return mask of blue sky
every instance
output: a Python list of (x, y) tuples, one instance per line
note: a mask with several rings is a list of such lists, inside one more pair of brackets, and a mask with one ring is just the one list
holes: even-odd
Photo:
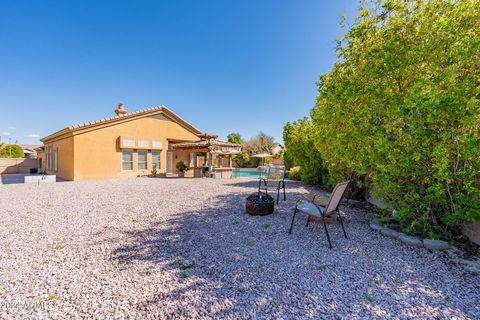
[(319, 0), (285, 1), (281, 0), (203, 1), (17, 1), (0, 0), (0, 134), (4, 142), (19, 140), (24, 143), (39, 143), (38, 136), (42, 137), (70, 125), (111, 116), (117, 104), (121, 102), (131, 111), (164, 104), (201, 130), (218, 134), (224, 139), (229, 132), (240, 132), (244, 138), (250, 138), (261, 130), (281, 141), (283, 124), (308, 114), (313, 105), (317, 94), (315, 84), (321, 74), (330, 70), (335, 60), (335, 39), (344, 34), (338, 23), (343, 12), (353, 18), (359, 5), (357, 1), (340, 0), (334, 1)]

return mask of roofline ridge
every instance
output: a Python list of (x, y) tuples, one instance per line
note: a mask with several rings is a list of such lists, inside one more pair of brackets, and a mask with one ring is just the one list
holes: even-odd
[(136, 116), (155, 111), (159, 111), (164, 112), (173, 117), (176, 122), (183, 126), (188, 130), (192, 131), (195, 135), (199, 136), (205, 133), (200, 130), (185, 120), (176, 113), (167, 107), (163, 103), (149, 108), (145, 108), (130, 112), (123, 115), (106, 117), (101, 118), (96, 120), (88, 121), (78, 124), (71, 125), (55, 132), (40, 139), (42, 142), (46, 138), (50, 139), (62, 133), (72, 132), (84, 128), (91, 126), (99, 125), (110, 121), (114, 121), (122, 119)]

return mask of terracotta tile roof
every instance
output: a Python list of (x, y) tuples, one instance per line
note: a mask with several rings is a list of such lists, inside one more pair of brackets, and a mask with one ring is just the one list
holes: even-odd
[(159, 110), (168, 110), (173, 113), (172, 111), (167, 108), (163, 105), (159, 105), (161, 106), (156, 106), (151, 108), (136, 110), (138, 111), (129, 112), (123, 115), (119, 115), (110, 117), (106, 117), (101, 119), (83, 123), (70, 126), (71, 127), (67, 127), (72, 130), (96, 124), (100, 124), (106, 122), (119, 119), (122, 119), (146, 113), (148, 113)]
[(143, 109), (131, 112), (126, 113), (126, 114), (109, 117), (70, 126), (45, 137), (40, 140), (42, 141), (50, 139), (59, 135), (78, 130), (85, 128), (92, 127), (109, 122), (113, 122), (143, 115), (147, 116), (146, 115), (160, 111), (170, 117), (175, 121), (180, 124), (186, 127), (196, 134), (196, 135), (200, 136), (204, 133), (183, 119), (164, 105), (160, 105), (151, 108)]
[(243, 145), (212, 139), (206, 139), (208, 140), (201, 139), (203, 140), (199, 140), (191, 142), (187, 142), (177, 143), (173, 145), (174, 150), (175, 149), (182, 148), (197, 148), (214, 146), (217, 147), (237, 147), (241, 148), (242, 146)]

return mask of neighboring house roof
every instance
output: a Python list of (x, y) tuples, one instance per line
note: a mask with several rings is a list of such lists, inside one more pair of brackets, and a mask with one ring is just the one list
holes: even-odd
[(23, 149), (35, 150), (35, 149), (40, 147), (43, 145), (35, 144), (19, 144), (19, 146)]
[(19, 144), (19, 145), (22, 149), (25, 154), (35, 154), (37, 153), (36, 149), (40, 147), (41, 147), (41, 145), (33, 144)]
[(278, 144), (272, 148), (271, 151), (274, 155), (275, 155), (284, 150), (284, 148), (280, 145)]
[(103, 118), (103, 119), (87, 122), (70, 126), (45, 137), (41, 139), (42, 142), (46, 141), (64, 134), (72, 133), (80, 130), (87, 129), (92, 129), (99, 126), (116, 122), (122, 122), (129, 119), (136, 119), (157, 114), (163, 114), (182, 126), (196, 135), (200, 136), (200, 135), (204, 133), (199, 130), (172, 111), (163, 105), (141, 110), (126, 113), (126, 114)]

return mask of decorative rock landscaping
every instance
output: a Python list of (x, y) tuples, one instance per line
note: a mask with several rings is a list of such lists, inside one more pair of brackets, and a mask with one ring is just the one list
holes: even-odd
[(299, 215), (295, 222), (292, 236), (288, 231), (296, 201), (312, 190), (296, 182), (287, 181), (287, 201), (280, 201), (273, 214), (265, 216), (250, 216), (245, 211), (245, 198), (259, 187), (257, 181), (242, 179), (222, 180), (214, 179), (126, 179), (122, 180), (91, 181), (0, 186), (0, 319), (435, 319), (480, 319), (480, 275), (468, 273), (445, 258), (445, 251), (414, 249), (370, 229), (369, 223), (374, 215), (358, 206), (342, 207), (348, 217), (345, 227), (349, 239), (343, 237), (340, 225), (328, 225), (334, 249), (328, 248), (323, 225), (313, 224), (305, 228), (306, 217)]
[(462, 258), (462, 252), (458, 248), (452, 247), (446, 242), (441, 240), (427, 239), (422, 240), (418, 237), (410, 236), (401, 232), (396, 231), (387, 227), (380, 225), (377, 220), (373, 220), (370, 224), (371, 229), (378, 231), (383, 235), (398, 240), (411, 247), (419, 248), (423, 247), (430, 250), (446, 251), (448, 258), (453, 262), (462, 266), (466, 270), (470, 272), (480, 274), (480, 257), (475, 260), (470, 260)]

